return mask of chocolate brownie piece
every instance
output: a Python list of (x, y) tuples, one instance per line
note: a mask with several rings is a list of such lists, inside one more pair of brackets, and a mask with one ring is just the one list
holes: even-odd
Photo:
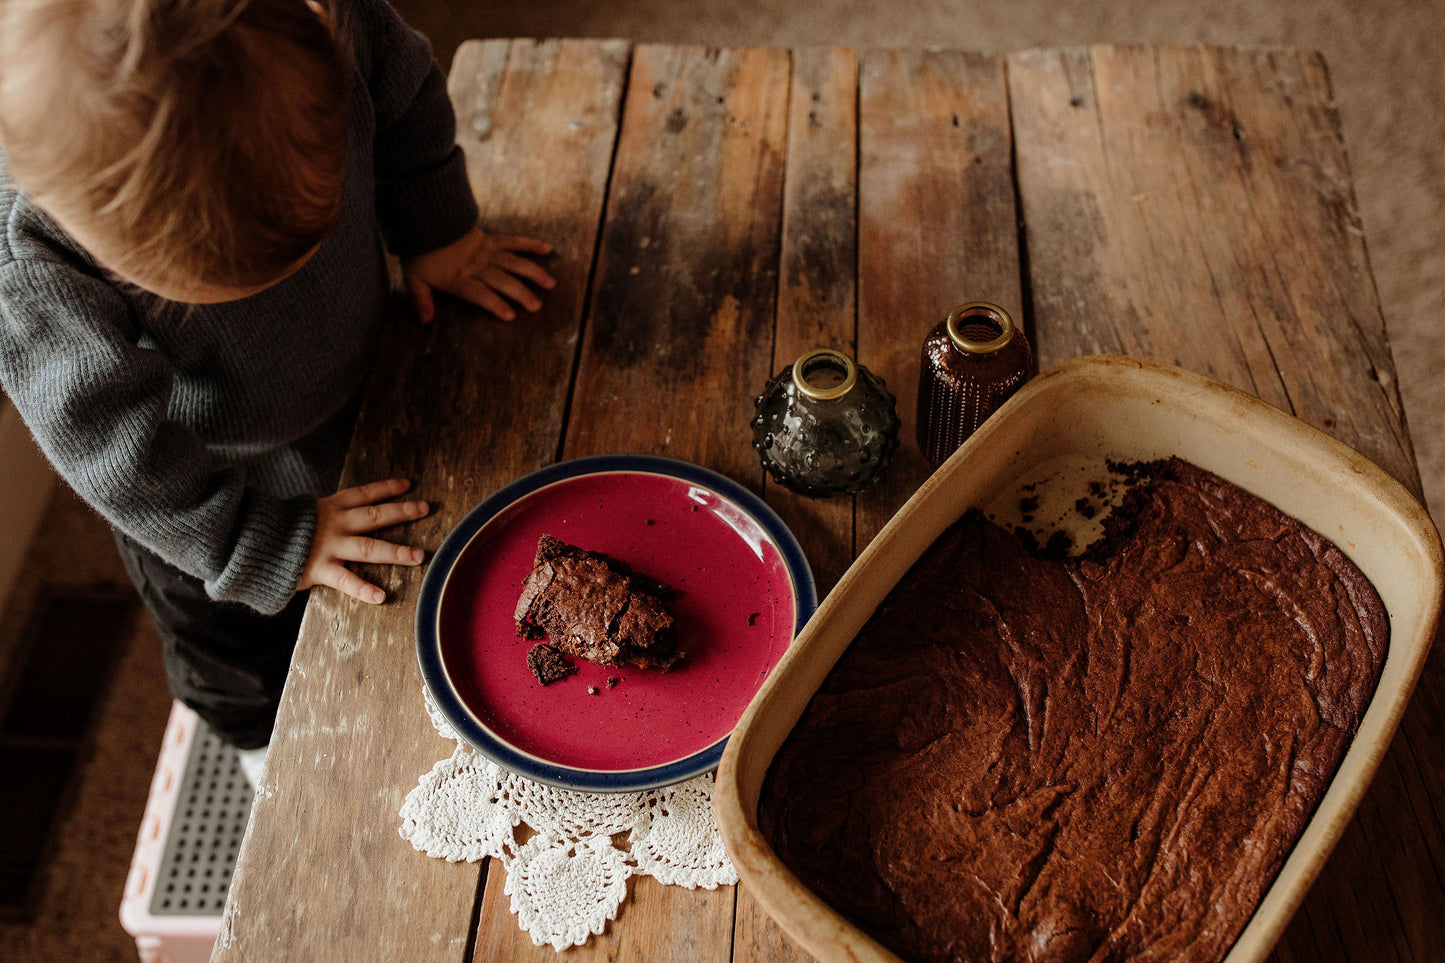
[(527, 666), (541, 685), (546, 686), (563, 679), (578, 672), (578, 668), (566, 660), (562, 653), (552, 646), (545, 643), (537, 643), (527, 653)]
[(643, 668), (671, 669), (685, 654), (677, 650), (673, 617), (663, 602), (666, 587), (633, 573), (626, 565), (603, 554), (582, 549), (545, 534), (539, 539), (532, 571), (525, 582), (514, 614), (519, 634), (528, 639), (547, 637), (552, 645), (564, 653), (603, 665), (631, 664)]

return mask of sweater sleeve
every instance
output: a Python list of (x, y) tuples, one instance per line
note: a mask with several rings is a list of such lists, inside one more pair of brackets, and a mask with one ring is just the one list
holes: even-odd
[(294, 595), (315, 531), (315, 501), (309, 497), (282, 499), (248, 486), (240, 469), (214, 464), (203, 441), (190, 429), (166, 416), (174, 375), (164, 356), (139, 344), (140, 330), (128, 305), (112, 285), (69, 265), (43, 260), (17, 260), (0, 267), (0, 382), (58, 473), (109, 522), (179, 568), (203, 580), (213, 599), (243, 603), (263, 613), (279, 612)]
[(386, 245), (393, 254), (404, 257), (440, 248), (464, 235), (477, 222), (478, 210), (468, 182), (464, 155), (457, 144), (455, 118), (444, 79), (425, 37), (405, 24), (386, 0), (353, 0), (350, 31), (358, 67), (366, 79), (375, 114), (374, 159), (377, 215)]

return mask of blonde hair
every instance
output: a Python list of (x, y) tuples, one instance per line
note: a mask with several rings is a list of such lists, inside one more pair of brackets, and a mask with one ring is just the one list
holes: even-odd
[(345, 167), (350, 59), (333, 16), (302, 0), (0, 0), (0, 138), (14, 182), (42, 208), (106, 241), (113, 250), (105, 266), (123, 275), (242, 287), (272, 283), (324, 239), (336, 221)]

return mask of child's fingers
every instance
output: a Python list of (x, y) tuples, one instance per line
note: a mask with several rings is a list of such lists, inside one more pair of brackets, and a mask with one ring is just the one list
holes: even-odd
[(404, 492), (411, 486), (408, 479), (393, 478), (343, 489), (330, 496), (330, 501), (339, 509), (349, 509), (386, 500)]
[(344, 531), (350, 534), (361, 534), (420, 518), (426, 515), (429, 509), (428, 502), (418, 500), (402, 502), (380, 502), (361, 505), (348, 510), (344, 522)]
[(542, 305), (540, 300), (522, 281), (506, 271), (496, 267), (490, 267), (483, 271), (480, 280), (492, 289), (516, 302), (532, 312), (538, 311)]
[(457, 289), (452, 292), (486, 310), (505, 321), (513, 321), (516, 316), (515, 310), (489, 286), (473, 278), (461, 278), (457, 283)]
[(385, 601), (385, 592), (378, 587), (366, 581), (342, 565), (335, 563), (328, 563), (318, 573), (318, 583), (327, 585), (359, 601), (371, 604), (379, 604)]
[(532, 281), (545, 289), (550, 290), (554, 288), (556, 284), (555, 278), (535, 261), (505, 252), (498, 255), (495, 265), (514, 275), (522, 277)]
[(379, 539), (356, 536), (352, 536), (340, 540), (335, 547), (336, 557), (342, 560), (378, 564), (417, 565), (423, 561), (424, 554), (421, 549), (392, 543)]
[(493, 238), (494, 243), (502, 249), (512, 251), (525, 251), (541, 255), (550, 254), (553, 249), (550, 244), (533, 238), (517, 236), (502, 236)]

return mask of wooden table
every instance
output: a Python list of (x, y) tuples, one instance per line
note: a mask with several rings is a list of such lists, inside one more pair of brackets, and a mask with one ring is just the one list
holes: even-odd
[[(456, 305), (430, 328), (400, 317), (387, 332), (344, 482), (408, 476), (436, 510), (404, 537), (432, 549), (469, 508), (506, 483), (555, 460), (611, 451), (662, 454), (712, 467), (762, 494), (799, 536), (824, 593), (928, 473), (911, 436), (919, 350), (925, 331), (960, 300), (992, 299), (1021, 316), (1043, 368), (1080, 354), (1115, 351), (1170, 361), (1245, 388), (1364, 452), (1418, 494), (1420, 486), (1325, 66), (1319, 56), (1287, 51), (1102, 47), (992, 55), (952, 51), (712, 49), (573, 40), (470, 42), (457, 53), (450, 86), (485, 226), (552, 240), (558, 285), (540, 315), (502, 326)], [(225, 960), (546, 960), (510, 916), (500, 865), (448, 863), (419, 854), (397, 835), (399, 805), (420, 776), (450, 751), (425, 718), (411, 632), (420, 570), (377, 571), (393, 601), (365, 607), (323, 590), (312, 595), (272, 743), (270, 768), (241, 851), (216, 957)], [(1276, 952), (1278, 960), (1445, 960), (1445, 841), (1438, 804), (1445, 796), (1445, 682), (1440, 658), (1432, 660), (1371, 790)], [(770, 374), (813, 346), (851, 352), (896, 392), (906, 440), (881, 484), (854, 499), (811, 502), (766, 480), (749, 445), (752, 398)], [(638, 878), (616, 922), (568, 959), (716, 961), (806, 959), (741, 889), (689, 891)]]

